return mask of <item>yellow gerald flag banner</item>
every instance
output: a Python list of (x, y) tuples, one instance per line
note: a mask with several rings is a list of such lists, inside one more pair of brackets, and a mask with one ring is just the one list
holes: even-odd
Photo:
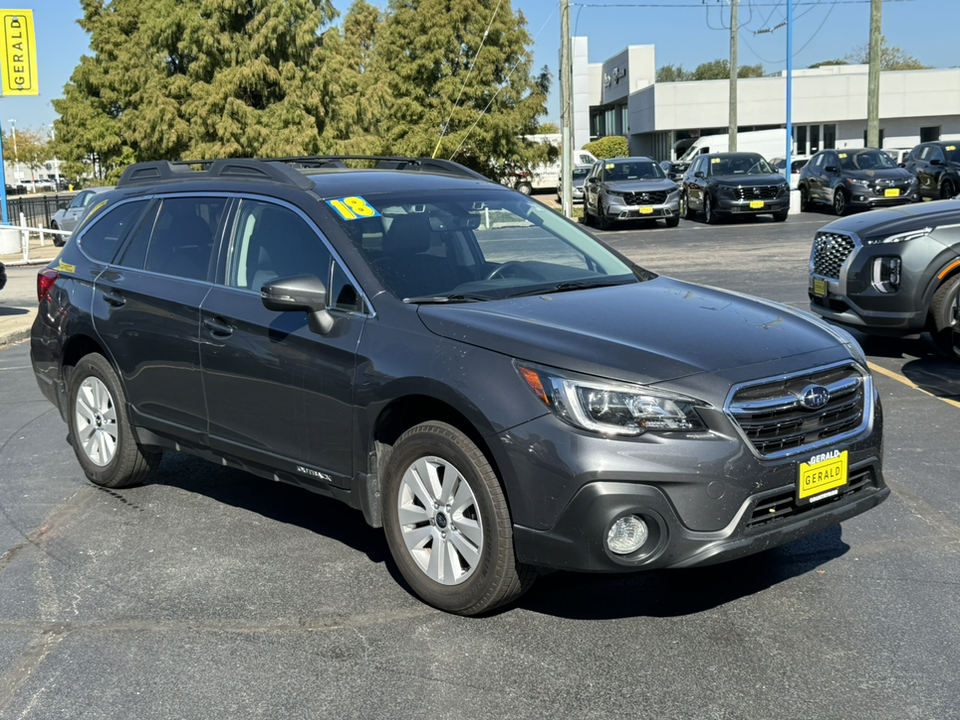
[(38, 95), (36, 43), (35, 39), (33, 10), (0, 10), (0, 20), (2, 20), (3, 38), (2, 56), (0, 56), (0, 76), (2, 76), (2, 96)]

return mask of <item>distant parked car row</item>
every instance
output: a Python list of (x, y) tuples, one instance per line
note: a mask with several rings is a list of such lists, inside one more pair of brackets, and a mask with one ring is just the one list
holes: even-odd
[[(109, 187), (95, 187), (80, 191), (66, 208), (62, 208), (55, 213), (51, 220), (51, 229), (58, 230), (73, 231), (92, 205), (92, 201), (97, 195), (113, 188)], [(56, 235), (54, 239), (55, 246), (63, 246), (66, 241), (66, 236)]]

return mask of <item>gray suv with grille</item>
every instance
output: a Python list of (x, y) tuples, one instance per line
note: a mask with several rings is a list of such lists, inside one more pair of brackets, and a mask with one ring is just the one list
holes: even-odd
[(30, 352), (38, 384), (67, 424), (80, 469), (95, 484), (116, 489), (146, 480), (166, 452), (186, 452), (275, 481), (292, 483), (350, 506), (355, 520), (383, 530), (397, 570), (418, 597), (447, 611), (473, 616), (516, 599), (543, 569), (619, 572), (706, 565), (758, 552), (817, 532), (873, 508), (887, 496), (881, 465), (882, 413), (864, 356), (850, 334), (784, 305), (673, 280), (642, 268), (548, 207), (451, 162), (419, 158), (307, 158), (142, 164), (129, 167), (115, 190), (105, 193), (38, 280), (39, 306)]
[(808, 292), (812, 311), (834, 323), (870, 334), (907, 337), (929, 332), (944, 351), (956, 355), (955, 329), (960, 310), (960, 200), (942, 200), (933, 202), (874, 211), (833, 221), (817, 232), (812, 246)]

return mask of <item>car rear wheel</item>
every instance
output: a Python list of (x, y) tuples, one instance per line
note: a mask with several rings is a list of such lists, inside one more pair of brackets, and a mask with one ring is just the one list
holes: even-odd
[(104, 357), (98, 354), (89, 354), (78, 362), (70, 380), (69, 412), (68, 419), (73, 448), (86, 477), (96, 485), (112, 488), (121, 488), (142, 483), (160, 463), (163, 453), (146, 451), (137, 442), (127, 419), (125, 395), (116, 373)]
[(960, 358), (956, 350), (956, 341), (957, 323), (960, 318), (960, 275), (955, 275), (943, 283), (933, 295), (929, 314), (930, 324), (930, 330), (934, 340), (941, 350), (959, 360)]
[(510, 602), (520, 596), (534, 582), (535, 570), (517, 563), (512, 540), (512, 525), (506, 499), (496, 474), (482, 451), (464, 433), (443, 422), (427, 422), (409, 429), (395, 443), (385, 470), (384, 523), (388, 545), (400, 571), (415, 593), (426, 602), (442, 610), (463, 615), (476, 615)]
[(834, 195), (833, 202), (833, 210), (837, 216), (841, 216), (845, 214), (847, 210), (847, 201), (845, 193), (842, 189), (837, 189)]

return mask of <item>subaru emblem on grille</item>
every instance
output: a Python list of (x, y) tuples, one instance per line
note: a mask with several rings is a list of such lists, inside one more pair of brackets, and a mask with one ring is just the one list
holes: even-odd
[(830, 395), (829, 391), (824, 387), (820, 385), (809, 385), (802, 390), (798, 397), (801, 405), (806, 408), (812, 410), (822, 409), (828, 402)]

